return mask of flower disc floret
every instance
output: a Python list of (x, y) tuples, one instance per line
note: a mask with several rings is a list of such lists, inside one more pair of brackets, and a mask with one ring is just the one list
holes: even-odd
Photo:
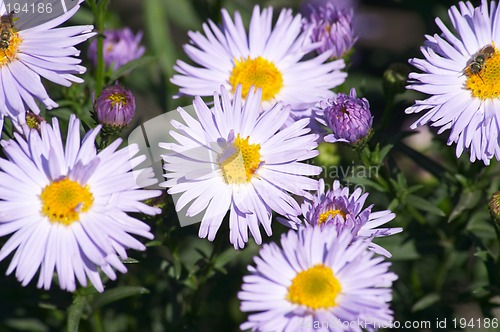
[(341, 286), (338, 280), (335, 276), (331, 268), (323, 264), (319, 264), (300, 272), (293, 278), (291, 286), (288, 289), (287, 298), (290, 302), (306, 306), (312, 309), (329, 308), (336, 305), (335, 301), (338, 295), (341, 291)]
[(466, 71), (467, 76), (466, 88), (470, 90), (473, 97), (479, 98), (483, 100), (500, 98), (500, 51), (495, 47), (495, 53), (490, 57), (486, 57), (483, 64), (481, 66), (481, 70), (477, 73), (472, 73), (469, 68)]
[(17, 55), (19, 47), (22, 41), (17, 32), (13, 29), (6, 29), (10, 37), (5, 43), (6, 48), (0, 46), (0, 68), (5, 65), (16, 59), (17, 59)]
[(79, 221), (79, 214), (88, 211), (92, 205), (94, 198), (88, 186), (81, 186), (78, 182), (65, 178), (61, 180), (53, 182), (44, 188), (40, 196), (42, 203), (42, 214), (49, 218), (50, 221), (56, 223), (60, 223), (64, 225), (69, 225), (76, 221)]
[(241, 184), (248, 183), (252, 178), (258, 169), (261, 163), (260, 156), (260, 144), (249, 144), (250, 136), (243, 140), (240, 134), (238, 134), (233, 143), (226, 151), (232, 152), (233, 153), (224, 159), (222, 159), (225, 153), (221, 154), (220, 166), (224, 179), (227, 184)]
[(235, 61), (235, 65), (230, 76), (229, 81), (235, 92), (238, 85), (242, 85), (242, 97), (245, 99), (251, 87), (260, 88), (262, 91), (262, 101), (268, 101), (274, 99), (283, 87), (283, 76), (274, 63), (273, 63), (260, 56), (254, 59), (248, 58)]

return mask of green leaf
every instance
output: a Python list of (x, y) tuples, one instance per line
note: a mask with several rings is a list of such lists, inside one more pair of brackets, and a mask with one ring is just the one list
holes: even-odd
[(139, 263), (139, 260), (135, 259), (131, 257), (128, 258), (121, 261), (125, 264), (135, 264)]
[(1, 131), (1, 138), (7, 140), (12, 139), (13, 137), (13, 126), (11, 121), (9, 117), (5, 117), (4, 119), (4, 123), (3, 128)]
[(51, 303), (43, 302), (39, 302), (38, 305), (40, 308), (48, 310), (58, 310), (56, 305)]
[(187, 30), (195, 30), (200, 28), (201, 24), (192, 5), (191, 7), (188, 1), (170, 0), (164, 0), (165, 4), (169, 9), (167, 12), (168, 17), (172, 22), (181, 27)]
[(79, 324), (82, 317), (84, 313), (84, 310), (88, 303), (88, 296), (84, 295), (75, 295), (72, 305), (68, 309), (67, 332), (78, 332)]
[(440, 209), (432, 203), (418, 196), (412, 195), (408, 195), (405, 200), (406, 204), (407, 204), (416, 208), (420, 210), (443, 217), (447, 215)]
[(224, 252), (217, 256), (214, 262), (214, 268), (216, 269), (220, 268), (221, 269), (227, 264), (232, 261), (234, 261), (237, 256), (239, 256), (240, 252), (241, 251), (237, 251), (232, 248), (225, 250)]
[(144, 56), (142, 57), (129, 62), (122, 66), (117, 70), (111, 73), (111, 74), (108, 80), (108, 85), (112, 85), (117, 80), (121, 77), (137, 68), (141, 67), (153, 62), (153, 61), (157, 60), (157, 58), (153, 56)]
[(228, 273), (226, 269), (223, 267), (215, 266), (214, 265), (213, 270), (224, 275), (226, 275)]
[(481, 287), (474, 289), (472, 292), (473, 295), (478, 298), (483, 298), (489, 295), (491, 293), (484, 287)]
[(38, 319), (30, 318), (12, 318), (5, 320), (5, 325), (9, 328), (15, 330), (29, 332), (45, 332), (50, 330), (43, 322)]
[(497, 237), (497, 235), (494, 224), (491, 222), (489, 214), (485, 211), (478, 211), (468, 218), (468, 222), (466, 228), (467, 231), (471, 232), (480, 239), (486, 243), (487, 240), (495, 240)]
[(397, 176), (397, 182), (399, 186), (399, 187), (403, 188), (407, 188), (407, 181), (405, 175), (402, 173), (398, 173)]
[(481, 195), (477, 192), (472, 191), (465, 188), (462, 192), (459, 200), (455, 207), (450, 214), (449, 219), (448, 217), (448, 222), (451, 222), (461, 215), (467, 210), (469, 210), (477, 206), (477, 204), (481, 198)]
[(394, 211), (396, 209), (400, 206), (400, 200), (396, 198), (394, 198), (390, 203), (387, 208), (388, 209), (392, 211)]
[(422, 185), (415, 185), (413, 186), (412, 186), (408, 188), (407, 189), (407, 194), (409, 194), (417, 191), (425, 187)]
[(161, 246), (162, 244), (162, 242), (158, 240), (152, 240), (154, 241), (150, 241), (145, 244), (146, 247), (154, 247)]
[(175, 50), (176, 50), (170, 30), (169, 21), (166, 13), (168, 9), (165, 3), (162, 3), (162, 0), (150, 0), (146, 1), (143, 1), (146, 26), (146, 36), (153, 52), (159, 59), (161, 67), (168, 77), (173, 76), (173, 66), (177, 58)]
[(414, 304), (412, 308), (412, 312), (417, 312), (425, 309), (428, 308), (439, 301), (441, 299), (439, 294), (435, 293), (431, 293), (426, 295), (419, 300)]
[(173, 267), (174, 271), (174, 276), (176, 280), (179, 280), (182, 274), (182, 269), (183, 267), (181, 259), (178, 255), (174, 255)]
[(394, 146), (395, 145), (390, 144), (385, 146), (380, 150), (379, 157), (379, 161), (382, 162), (390, 151), (391, 151)]
[(115, 302), (128, 297), (145, 294), (149, 294), (149, 290), (143, 287), (133, 286), (124, 286), (108, 290), (102, 294), (96, 295), (94, 300), (92, 304), (92, 307), (94, 310), (105, 305)]
[(486, 262), (491, 256), (488, 252), (489, 251), (484, 250), (480, 250), (475, 253), (474, 254), (475, 257), (477, 257)]

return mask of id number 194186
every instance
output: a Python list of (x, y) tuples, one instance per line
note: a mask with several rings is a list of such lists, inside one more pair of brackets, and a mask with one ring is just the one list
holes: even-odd
[(30, 3), (32, 4), (25, 3), (23, 4), (15, 2), (13, 3), (7, 2), (5, 4), (7, 14), (13, 11), (16, 13), (24, 13), (29, 14), (27, 13), (38, 14), (43, 14), (47, 13), (48, 14), (52, 13), (52, 3)]
[(478, 328), (487, 329), (492, 328), (496, 329), (500, 326), (498, 318), (473, 318), (469, 319), (465, 318), (454, 318), (452, 321), (455, 329), (456, 328), (462, 328), (460, 329), (469, 328), (475, 329)]

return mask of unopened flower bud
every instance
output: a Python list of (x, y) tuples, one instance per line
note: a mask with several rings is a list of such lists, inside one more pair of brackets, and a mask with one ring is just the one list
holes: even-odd
[(316, 51), (320, 54), (329, 51), (333, 51), (331, 59), (338, 59), (347, 56), (353, 47), (357, 39), (353, 26), (353, 8), (337, 8), (330, 2), (323, 6), (314, 8), (308, 20), (304, 20), (304, 29), (311, 29), (311, 33), (310, 38), (313, 43), (319, 42), (320, 44)]
[(335, 99), (328, 99), (320, 102), (316, 114), (319, 118), (318, 121), (324, 123), (332, 130), (332, 134), (325, 136), (324, 140), (331, 143), (342, 142), (358, 147), (365, 144), (372, 134), (372, 129), (373, 118), (371, 114), (368, 100), (364, 98), (357, 98), (355, 89), (352, 88), (349, 95), (339, 93)]
[(500, 223), (500, 191), (498, 191), (493, 194), (490, 199), (489, 204), (489, 208), (491, 216), (495, 222)]
[(106, 127), (111, 127), (121, 129), (130, 123), (134, 116), (135, 112), (135, 99), (131, 92), (118, 85), (114, 85), (105, 88), (97, 99), (94, 104), (94, 109), (96, 113), (98, 121)]

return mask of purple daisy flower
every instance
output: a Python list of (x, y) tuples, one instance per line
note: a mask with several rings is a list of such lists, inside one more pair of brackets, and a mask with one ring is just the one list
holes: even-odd
[(353, 22), (354, 13), (352, 8), (337, 8), (333, 3), (329, 2), (324, 6), (313, 7), (309, 19), (303, 22), (305, 30), (310, 30), (310, 38), (313, 43), (320, 43), (316, 51), (320, 54), (327, 52), (332, 52), (331, 59), (337, 59), (343, 57), (352, 49), (357, 39), (354, 31)]
[(236, 12), (233, 19), (225, 9), (222, 10), (222, 25), (218, 26), (212, 21), (203, 24), (203, 32), (189, 32), (191, 43), (184, 46), (185, 53), (195, 62), (196, 67), (178, 59), (174, 68), (178, 73), (171, 78), (172, 83), (178, 86), (181, 94), (195, 96), (210, 96), (223, 85), (234, 96), (238, 85), (242, 85), (242, 94), (245, 99), (251, 87), (262, 89), (262, 108), (267, 111), (279, 101), (291, 106), (292, 113), (312, 107), (319, 100), (333, 96), (331, 89), (343, 83), (347, 74), (341, 71), (345, 66), (343, 59), (328, 62), (328, 53), (312, 57), (307, 57), (316, 46), (309, 41), (307, 32), (302, 29), (301, 15), (293, 15), (291, 9), (282, 9), (274, 25), (273, 20), (273, 7), (261, 10), (259, 6), (254, 6), (248, 30), (244, 25), (240, 14)]
[(470, 149), (470, 161), (482, 160), (487, 166), (493, 157), (500, 161), (500, 112), (500, 75), (500, 9), (495, 1), (482, 0), (480, 7), (475, 7), (469, 2), (461, 2), (456, 6), (452, 6), (448, 12), (453, 31), (437, 17), (435, 22), (443, 33), (426, 36), (427, 40), (421, 50), (425, 59), (409, 59), (410, 64), (414, 65), (420, 72), (409, 74), (410, 84), (408, 88), (430, 95), (425, 99), (416, 101), (414, 105), (406, 109), (406, 113), (424, 113), (411, 125), (412, 129), (428, 124), (434, 127), (439, 127), (438, 134), (449, 130), (448, 146), (456, 142), (456, 156), (460, 157), (465, 149)]
[[(133, 60), (140, 58), (145, 52), (145, 48), (140, 45), (143, 33), (139, 31), (135, 36), (131, 29), (127, 27), (115, 30), (106, 30), (104, 34), (103, 53), (106, 66), (116, 70), (125, 64)], [(91, 44), (88, 50), (88, 57), (96, 66), (97, 62), (97, 40), (94, 40)]]
[(177, 143), (160, 143), (160, 147), (164, 148), (169, 152), (163, 155), (166, 182), (159, 185), (170, 188), (168, 194), (182, 194), (176, 203), (176, 210), (180, 211), (189, 204), (186, 214), (192, 217), (200, 214), (201, 223), (198, 236), (213, 241), (225, 215), (229, 213), (230, 242), (237, 248), (243, 248), (251, 234), (257, 244), (263, 243), (259, 228), (261, 224), (268, 236), (272, 234), (271, 224), (273, 211), (285, 216), (298, 214), (301, 208), (292, 195), (307, 196), (309, 191), (317, 189), (317, 181), (307, 176), (318, 175), (322, 168), (303, 162), (318, 155), (317, 146), (317, 135), (309, 133), (308, 119), (299, 120), (286, 128), (282, 128), (289, 115), (290, 110), (279, 103), (269, 110), (263, 111), (261, 105), (261, 89), (254, 92), (252, 88), (244, 101), (241, 94), (242, 87), (238, 86), (233, 100), (227, 90), (222, 87), (221, 94), (214, 93), (214, 108), (208, 108), (201, 98), (197, 97), (193, 104), (197, 116), (191, 117), (182, 107), (178, 110), (184, 122), (172, 121), (175, 130), (170, 133)]
[(161, 191), (140, 189), (156, 182), (151, 168), (132, 172), (133, 168), (145, 160), (145, 156), (132, 157), (140, 151), (136, 144), (117, 151), (122, 140), (117, 140), (98, 153), (95, 147), (95, 139), (99, 132), (100, 126), (90, 131), (80, 141), (80, 122), (73, 114), (69, 119), (67, 139), (62, 139), (58, 120), (54, 118), (51, 125), (46, 122), (40, 123), (40, 130), (24, 128), (26, 138), (15, 132), (15, 140), (1, 141), (2, 148), (8, 159), (0, 159), (0, 236), (12, 234), (0, 250), (0, 261), (15, 252), (6, 273), (10, 274), (15, 270), (16, 277), (25, 287), (39, 270), (38, 288), (49, 289), (56, 271), (61, 289), (73, 291), (77, 288), (76, 279), (83, 287), (87, 286), (87, 278), (98, 291), (104, 291), (99, 269), (112, 280), (117, 278), (115, 270), (125, 274), (127, 270), (122, 260), (127, 259), (126, 249), (145, 250), (146, 246), (132, 236), (137, 235), (150, 239), (154, 238), (148, 225), (126, 213), (137, 212), (153, 215), (160, 213), (160, 209), (148, 206), (140, 201), (161, 195)]
[(333, 133), (325, 136), (324, 140), (331, 143), (340, 142), (344, 142), (350, 144), (356, 144), (368, 137), (371, 131), (373, 120), (370, 110), (369, 102), (364, 98), (357, 98), (355, 89), (352, 88), (349, 95), (339, 93), (335, 99), (328, 99), (320, 102), (315, 110), (316, 117), (319, 122), (329, 127)]
[(389, 271), (390, 263), (384, 261), (384, 257), (374, 257), (374, 253), (368, 250), (368, 242), (360, 239), (354, 239), (350, 231), (337, 232), (336, 228), (304, 227), (297, 231), (291, 230), (281, 237), (281, 248), (275, 243), (265, 244), (254, 259), (255, 266), (248, 266), (250, 274), (244, 277), (238, 297), (241, 301), (240, 309), (244, 312), (252, 312), (245, 323), (240, 326), (242, 330), (261, 331), (352, 331), (375, 330), (380, 326), (389, 326), (393, 317), (389, 304), (392, 298), (391, 286), (397, 276)]
[(129, 124), (133, 118), (135, 113), (135, 99), (132, 93), (128, 90), (117, 84), (105, 88), (94, 103), (94, 108), (99, 122), (105, 126), (121, 128)]
[(373, 205), (363, 208), (369, 193), (362, 194), (362, 190), (359, 188), (349, 195), (349, 187), (342, 187), (339, 181), (334, 180), (332, 190), (325, 190), (325, 184), (323, 179), (319, 179), (318, 194), (310, 199), (306, 199), (301, 206), (303, 221), (299, 217), (277, 218), (280, 222), (294, 229), (301, 225), (317, 227), (327, 227), (334, 226), (339, 233), (346, 229), (351, 232), (354, 237), (358, 237), (370, 241), (369, 247), (374, 251), (391, 258), (391, 254), (383, 248), (371, 242), (374, 237), (380, 237), (392, 235), (401, 232), (402, 228), (398, 227), (394, 228), (376, 228), (396, 218), (395, 214), (388, 210), (372, 212)]
[(48, 110), (58, 106), (48, 95), (41, 81), (41, 77), (60, 85), (69, 86), (74, 82), (83, 83), (82, 79), (73, 75), (85, 73), (86, 68), (78, 64), (82, 61), (76, 57), (81, 53), (73, 46), (85, 41), (94, 35), (92, 25), (55, 28), (69, 19), (77, 12), (83, 0), (79, 0), (77, 5), (58, 17), (40, 25), (28, 28), (23, 24), (17, 27), (18, 20), (15, 14), (6, 13), (4, 1), (0, 0), (0, 13), (4, 28), (2, 33), (9, 37), (1, 44), (0, 59), (0, 123), (4, 116), (8, 116), (22, 125), (25, 121), (26, 108), (39, 115), (40, 111), (36, 101), (40, 101)]

